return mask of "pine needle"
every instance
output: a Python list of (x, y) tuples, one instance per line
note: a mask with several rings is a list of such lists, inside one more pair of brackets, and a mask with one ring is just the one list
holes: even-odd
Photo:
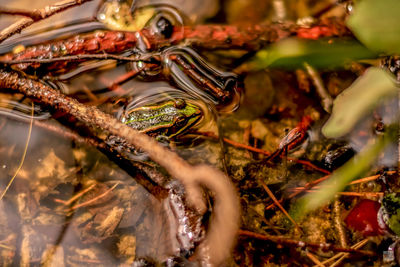
[(34, 110), (34, 105), (32, 101), (32, 107), (30, 124), (27, 138), (25, 146), (21, 160), (19, 165), (14, 175), (9, 182), (4, 190), (0, 196), (0, 200), (2, 200), (4, 196), (13, 182), (15, 178), (18, 174), (22, 167), (25, 159), (28, 147), (29, 144), (32, 131), (33, 122)]

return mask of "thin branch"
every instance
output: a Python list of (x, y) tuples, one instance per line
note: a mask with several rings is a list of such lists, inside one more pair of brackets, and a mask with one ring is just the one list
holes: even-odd
[[(324, 181), (329, 178), (330, 178), (330, 175), (327, 175), (308, 183), (301, 189), (297, 191), (296, 191), (287, 197), (287, 199), (290, 199), (302, 193), (307, 191), (307, 190)], [(273, 203), (265, 208), (267, 209), (265, 210), (271, 209), (275, 207), (275, 203)], [(279, 203), (282, 203), (283, 201), (283, 199), (279, 200)]]
[(317, 71), (311, 65), (306, 62), (304, 62), (304, 66), (314, 85), (317, 93), (321, 99), (321, 104), (323, 108), (326, 112), (330, 114), (332, 110), (333, 103), (333, 99), (325, 87), (321, 77)]
[(188, 203), (202, 215), (206, 210), (203, 195), (202, 186), (214, 193), (214, 212), (204, 240), (197, 248), (195, 252), (195, 258), (202, 261), (202, 264), (219, 265), (228, 257), (233, 246), (238, 228), (239, 216), (239, 203), (235, 188), (227, 176), (217, 170), (206, 165), (191, 166), (176, 154), (149, 137), (120, 122), (115, 118), (102, 112), (95, 107), (88, 107), (52, 88), (35, 80), (29, 79), (17, 72), (0, 70), (0, 88), (10, 88), (27, 96), (39, 100), (43, 105), (47, 105), (57, 110), (69, 114), (90, 127), (97, 128), (124, 139), (134, 147), (147, 153), (150, 158), (166, 169), (170, 174), (184, 185)]
[[(201, 47), (207, 49), (243, 49), (252, 51), (256, 51), (268, 44), (273, 43), (288, 37), (293, 36), (304, 39), (316, 39), (324, 37), (333, 37), (352, 36), (351, 32), (346, 26), (344, 22), (337, 19), (332, 19), (328, 20), (320, 21), (310, 27), (303, 27), (293, 23), (289, 22), (271, 24), (255, 25), (245, 27), (232, 25), (202, 25), (186, 26), (182, 28), (176, 26), (174, 33), (169, 42), (174, 44), (183, 41), (187, 44), (197, 47)], [(150, 39), (150, 44), (154, 41)]]
[(33, 63), (38, 63), (45, 64), (63, 61), (76, 61), (98, 59), (105, 60), (109, 59), (121, 61), (136, 62), (141, 61), (145, 62), (150, 59), (154, 56), (153, 54), (149, 55), (138, 56), (130, 57), (116, 55), (110, 54), (80, 54), (78, 55), (68, 56), (49, 58), (40, 58), (42, 59), (36, 58), (17, 59), (11, 60), (0, 60), (0, 63), (7, 64), (12, 65), (10, 64)]
[(114, 189), (121, 183), (118, 181), (110, 188), (101, 194), (85, 202), (81, 203), (78, 204), (70, 208), (71, 211), (75, 209), (76, 209), (87, 206), (91, 204), (104, 197)]
[(320, 262), (316, 256), (311, 253), (307, 251), (306, 252), (307, 257), (309, 257), (311, 261), (312, 260), (317, 266), (321, 267), (325, 267), (325, 265)]
[(86, 188), (75, 195), (68, 200), (66, 201), (59, 199), (55, 199), (54, 198), (55, 202), (61, 203), (66, 206), (70, 205), (79, 198), (94, 188), (94, 187), (98, 184), (94, 183), (92, 185)]
[[(374, 256), (377, 254), (373, 251), (360, 250), (353, 248), (344, 248), (336, 246), (330, 243), (311, 243), (298, 240), (294, 240), (286, 237), (280, 236), (276, 236), (265, 234), (260, 234), (245, 230), (239, 230), (239, 234), (242, 236), (268, 241), (274, 242), (280, 244), (291, 246), (295, 246), (300, 248), (305, 247), (309, 247), (323, 250), (324, 251), (335, 251), (340, 252), (355, 253), (364, 255), (369, 256)], [(323, 261), (322, 264), (326, 264)]]
[(267, 193), (269, 196), (279, 208), (285, 215), (295, 226), (298, 230), (299, 232), (303, 234), (303, 232), (301, 228), (297, 223), (289, 214), (283, 207), (276, 198), (272, 192), (264, 182), (260, 181), (260, 182), (264, 189)]
[(333, 218), (334, 226), (337, 233), (338, 238), (342, 247), (347, 247), (347, 238), (346, 234), (341, 217), (342, 214), (341, 209), (340, 201), (338, 195), (336, 195), (333, 204), (333, 210), (332, 214)]
[[(339, 262), (340, 261), (344, 258), (342, 257), (346, 257), (350, 254), (343, 252), (341, 252), (330, 258), (322, 262), (322, 264), (326, 264), (339, 258)], [(353, 249), (358, 249), (365, 245), (369, 240), (368, 238), (365, 239), (359, 242), (352, 246), (350, 247)]]
[[(255, 51), (268, 44), (276, 42), (290, 36), (297, 36), (298, 38), (315, 39), (322, 37), (331, 37), (352, 36), (351, 32), (347, 29), (343, 21), (333, 21), (318, 22), (321, 24), (305, 28), (289, 22), (285, 23), (277, 24), (256, 25), (245, 27), (230, 25), (210, 25), (178, 26), (174, 28), (174, 32), (171, 38), (165, 39), (159, 35), (155, 35), (151, 29), (145, 28), (138, 32), (108, 31), (98, 31), (78, 36), (82, 42), (77, 42), (75, 37), (49, 42), (47, 44), (57, 47), (61, 47), (66, 44), (71, 47), (58, 56), (85, 54), (100, 54), (105, 52), (109, 53), (118, 54), (138, 46), (138, 42), (145, 43), (146, 47), (149, 51), (155, 51), (162, 47), (184, 43), (189, 45), (206, 49), (243, 49), (251, 51)], [(43, 57), (44, 58), (48, 57), (49, 50), (35, 46), (29, 48), (17, 55), (16, 59), (23, 59)], [(19, 31), (6, 29), (0, 35), (0, 42), (5, 39), (8, 32), (14, 32)], [(24, 18), (21, 20), (27, 20), (33, 22), (31, 18)], [(13, 58), (15, 54), (10, 54), (9, 57)]]
[(32, 13), (34, 18), (31, 17), (27, 18), (23, 18), (19, 20), (0, 32), (0, 43), (15, 34), (21, 32), (25, 28), (31, 25), (36, 21), (47, 18), (65, 10), (82, 4), (93, 0), (64, 0), (45, 7), (41, 9), (34, 10)]
[[(384, 196), (384, 193), (382, 192), (337, 192), (336, 195), (348, 196), (353, 197), (374, 198), (379, 198)], [(305, 190), (304, 192), (308, 193), (317, 192), (317, 190)]]
[(15, 8), (0, 7), (0, 14), (11, 15), (17, 15), (27, 17), (32, 19), (36, 21), (42, 19), (42, 15), (38, 9), (31, 11)]
[[(223, 141), (237, 148), (246, 149), (246, 150), (261, 154), (268, 156), (272, 153), (262, 149), (261, 149), (247, 145), (231, 140), (227, 138), (223, 138)], [(287, 157), (287, 160), (292, 161), (298, 163), (325, 174), (330, 174), (331, 172), (315, 165), (308, 161), (295, 158)], [(197, 134), (201, 136), (207, 137), (215, 139), (219, 139), (219, 137), (213, 133), (211, 132), (197, 132), (194, 134)], [(286, 156), (282, 155), (281, 155), (282, 158)]]

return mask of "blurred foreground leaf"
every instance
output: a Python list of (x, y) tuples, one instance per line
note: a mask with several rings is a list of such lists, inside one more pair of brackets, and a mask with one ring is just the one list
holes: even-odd
[(388, 127), (385, 135), (376, 140), (376, 142), (368, 146), (357, 155), (334, 172), (329, 179), (321, 184), (321, 188), (317, 192), (310, 193), (298, 201), (294, 208), (291, 212), (294, 218), (298, 219), (300, 218), (309, 212), (327, 203), (334, 198), (335, 194), (345, 189), (348, 183), (357, 178), (362, 177), (363, 174), (371, 169), (371, 167), (378, 156), (384, 150), (387, 145), (396, 140), (397, 131), (397, 127)]
[(240, 67), (241, 68), (247, 71), (252, 71), (264, 69), (268, 67), (281, 67), (291, 69), (302, 68), (304, 61), (317, 68), (325, 67), (329, 68), (343, 66), (346, 62), (350, 62), (354, 60), (361, 59), (375, 58), (376, 54), (372, 52), (358, 42), (354, 41), (337, 40), (329, 42), (325, 41), (306, 40), (298, 39), (286, 39), (279, 42), (257, 52), (255, 56), (251, 60)]
[(338, 138), (350, 132), (350, 131), (360, 119), (366, 115), (376, 107), (382, 99), (393, 96), (396, 96), (399, 89), (396, 85), (394, 77), (388, 72), (379, 68), (371, 67), (348, 88), (335, 98), (331, 116), (322, 129), (322, 133), (329, 138)]
[(400, 6), (400, 0), (362, 0), (355, 6), (355, 10), (347, 22), (347, 26), (352, 30), (355, 36), (369, 48), (377, 52), (400, 53), (400, 26), (399, 22)]

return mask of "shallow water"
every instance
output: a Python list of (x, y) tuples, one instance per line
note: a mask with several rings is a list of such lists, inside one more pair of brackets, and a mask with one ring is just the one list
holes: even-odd
[[(338, 233), (345, 216), (361, 198), (380, 199), (370, 193), (382, 193), (385, 186), (397, 191), (400, 187), (397, 181), (381, 179), (349, 187), (347, 191), (354, 194), (339, 198), (339, 211), (334, 211), (333, 204), (316, 211), (300, 223), (302, 235), (279, 210), (269, 208), (273, 202), (265, 190), (265, 184), (280, 198), (286, 199), (285, 208), (290, 209), (295, 202), (289, 197), (297, 188), (322, 177), (328, 172), (338, 168), (354, 154), (361, 153), (366, 146), (383, 134), (378, 124), (388, 125), (396, 122), (398, 112), (397, 99), (385, 102), (360, 122), (351, 134), (341, 139), (327, 139), (321, 133), (321, 127), (329, 116), (323, 109), (310, 77), (298, 70), (270, 69), (243, 74), (245, 90), (231, 84), (238, 77), (229, 71), (250, 57), (236, 51), (219, 51), (215, 53), (179, 46), (160, 50), (161, 65), (118, 85), (112, 83), (130, 71), (141, 68), (141, 63), (118, 63), (106, 61), (84, 63), (50, 79), (45, 83), (86, 104), (92, 105), (120, 119), (131, 109), (159, 105), (169, 100), (182, 99), (200, 107), (203, 117), (195, 126), (171, 142), (160, 140), (191, 164), (206, 163), (225, 171), (234, 183), (240, 197), (242, 214), (241, 229), (281, 237), (280, 241), (268, 240), (241, 233), (231, 259), (227, 260), (227, 266), (263, 266), (269, 263), (309, 265), (313, 264), (301, 247), (287, 242), (284, 238), (317, 244), (330, 243), (338, 247), (344, 246), (340, 240), (344, 235), (350, 245), (362, 240), (362, 234), (345, 227), (345, 234)], [(209, 208), (205, 216), (201, 216), (185, 204), (185, 189), (141, 152), (133, 151), (127, 158), (96, 145), (106, 138), (63, 114), (42, 108), (35, 102), (32, 133), (28, 136), (31, 119), (32, 104), (30, 100), (2, 89), (0, 97), (0, 189), (4, 188), (17, 171), (29, 137), (27, 153), (22, 166), (0, 205), (0, 266), (7, 266), (83, 266), (123, 266), (128, 265), (143, 266), (161, 264), (186, 266), (193, 258), (193, 253), (204, 238), (213, 209), (212, 195), (206, 198)], [(293, 19), (312, 11), (312, 0), (286, 3), (287, 13), (278, 11), (284, 1), (250, 1), (224, 0), (217, 16), (213, 17), (219, 5), (216, 0), (206, 4), (202, 1), (149, 1), (168, 3), (166, 7), (158, 6), (158, 13), (172, 8), (169, 4), (184, 9), (183, 23), (202, 23), (208, 18), (216, 22), (260, 23), (268, 19)], [(48, 25), (67, 25), (79, 18), (94, 18), (99, 4), (97, 0), (89, 4), (56, 16), (36, 27), (49, 29), (40, 34), (34, 31), (10, 40), (0, 46), (0, 53), (10, 52), (17, 43), (27, 46), (73, 34), (107, 28), (103, 24), (93, 21), (55, 29)], [(296, 127), (304, 114), (317, 114), (319, 118), (307, 132), (309, 138), (299, 148), (269, 162), (265, 162), (267, 151), (273, 152), (289, 131)], [(351, 70), (332, 70), (328, 68), (321, 71), (321, 76), (331, 95), (336, 96), (352, 83), (357, 75)], [(226, 101), (221, 101), (209, 88), (204, 90), (176, 61), (169, 60), (177, 54), (203, 78), (207, 78), (215, 86), (233, 91)], [(365, 176), (384, 170), (396, 170), (398, 146), (392, 142), (377, 158)], [(379, 255), (372, 259), (379, 265), (388, 246), (372, 240), (364, 250), (379, 246)], [(335, 255), (336, 251), (321, 251), (309, 249), (322, 260)], [(367, 264), (354, 253), (348, 258), (347, 264)], [(2, 15), (0, 22), (1, 28), (15, 20)], [(134, 53), (150, 53), (143, 44)], [(20, 0), (9, 6), (17, 7), (24, 6)], [(228, 142), (224, 144), (217, 136), (226, 137)], [(138, 8), (148, 1), (138, 1)], [(48, 2), (34, 3), (41, 7)], [(35, 73), (43, 78), (46, 73)]]

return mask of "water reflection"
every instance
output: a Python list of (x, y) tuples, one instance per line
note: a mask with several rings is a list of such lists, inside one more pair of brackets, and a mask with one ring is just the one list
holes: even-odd
[[(87, 133), (90, 131), (72, 119), (56, 113), (52, 118), (48, 112), (35, 107), (33, 129), (26, 159), (11, 188), (0, 202), (0, 265), (42, 265), (58, 263), (62, 265), (105, 265), (132, 264), (136, 261), (160, 263), (189, 258), (204, 236), (202, 217), (186, 206), (183, 186), (175, 182), (152, 162), (131, 163), (128, 168), (115, 158), (107, 157), (94, 148), (94, 143), (99, 140)], [(50, 86), (91, 105), (95, 105), (104, 111), (121, 119), (127, 110), (150, 105), (158, 105), (164, 101), (182, 99), (201, 108), (202, 118), (191, 130), (206, 130), (216, 128), (217, 115), (222, 109), (218, 105), (223, 102), (224, 111), (231, 112), (237, 107), (241, 95), (236, 90), (236, 75), (220, 71), (207, 63), (194, 50), (183, 48), (173, 48), (158, 52), (164, 53), (160, 61), (162, 71), (172, 75), (156, 78), (163, 81), (147, 81), (148, 77), (132, 79), (114, 88), (109, 88), (113, 81), (133, 67), (113, 62), (90, 62), (68, 70), (63, 75), (50, 78), (44, 77), (49, 73), (36, 73)], [(31, 115), (29, 106), (12, 98), (1, 101), (0, 120), (0, 188), (4, 188), (18, 166), (26, 139)], [(38, 32), (16, 39), (8, 45), (1, 46), (0, 53), (10, 52), (16, 42), (24, 46), (35, 45), (41, 42), (94, 30), (107, 28), (96, 22), (89, 22), (82, 24), (75, 24), (49, 32)], [(223, 91), (228, 88), (233, 90), (233, 97), (221, 102), (217, 95), (209, 96), (210, 88), (204, 91), (193, 75), (206, 78), (212, 85)], [(174, 140), (173, 148), (182, 154), (194, 154), (193, 146), (200, 144), (190, 137), (184, 141), (180, 139)], [(171, 20), (175, 16), (171, 7), (157, 6), (152, 18), (158, 23), (162, 17)], [(194, 70), (190, 76), (181, 65), (169, 60), (171, 56), (181, 56), (186, 63), (192, 62)], [(148, 179), (147, 175), (154, 179), (147, 182), (152, 186), (164, 191), (158, 194), (139, 182)], [(154, 33), (167, 33), (152, 25)], [(138, 51), (149, 52), (139, 46), (131, 54)], [(184, 23), (178, 17), (174, 23)]]

